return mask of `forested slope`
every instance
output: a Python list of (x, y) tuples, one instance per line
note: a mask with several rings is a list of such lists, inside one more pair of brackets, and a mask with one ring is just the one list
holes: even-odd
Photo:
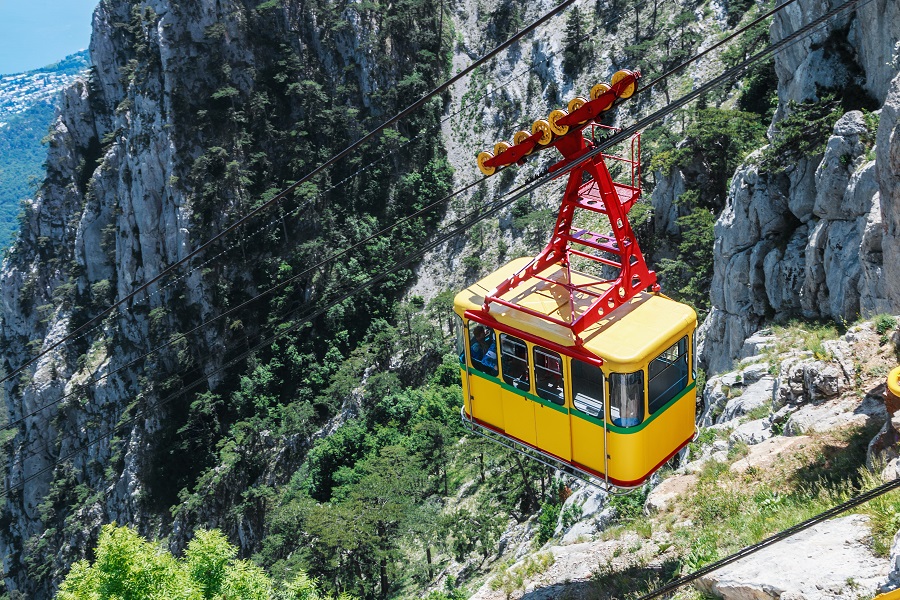
[[(10, 417), (6, 501), (0, 520), (0, 545), (8, 597), (50, 598), (76, 559), (98, 560), (118, 543), (133, 557), (147, 552), (133, 535), (108, 529), (96, 554), (103, 524), (127, 525), (185, 559), (160, 558), (160, 566), (183, 575), (197, 531), (218, 527), (247, 563), (237, 562), (224, 542), (209, 552), (232, 570), (246, 568), (284, 593), (307, 572), (326, 593), (373, 597), (465, 598), (489, 579), (512, 594), (527, 575), (548, 568), (540, 554), (517, 573), (504, 566), (580, 521), (605, 526), (639, 514), (642, 497), (567, 504), (568, 482), (537, 465), (465, 435), (459, 420), (460, 389), (449, 314), (453, 292), (510, 258), (535, 251), (545, 240), (557, 197), (551, 185), (370, 286), (367, 281), (426, 245), (438, 232), (536, 174), (550, 157), (505, 172), (423, 215), (403, 219), (477, 178), (474, 156), (623, 68), (641, 68), (649, 81), (765, 9), (751, 2), (583, 2), (320, 176), (305, 184), (144, 290), (142, 285), (552, 6), (550, 2), (358, 2), (104, 0), (95, 13), (91, 76), (68, 89), (50, 141), (46, 182), (25, 209), (23, 225), (0, 279), (1, 337)], [(721, 246), (714, 246), (715, 219), (737, 205), (735, 169), (769, 141), (773, 158), (789, 157), (777, 138), (792, 98), (815, 118), (816, 133), (788, 150), (815, 157), (838, 121), (832, 108), (876, 110), (890, 87), (855, 75), (853, 93), (839, 94), (846, 81), (807, 98), (789, 96), (770, 60), (643, 133), (645, 199), (632, 213), (666, 291), (706, 312), (721, 307)], [(767, 23), (609, 114), (610, 122), (625, 126), (769, 43)], [(891, 46), (890, 20), (867, 19), (864, 13), (836, 26), (834, 36)], [(691, 539), (667, 555), (666, 576), (712, 559), (691, 549)], [(706, 355), (730, 364), (734, 351), (713, 335)], [(862, 112), (861, 157), (872, 151), (869, 113)], [(75, 576), (90, 590), (90, 567), (80, 562)], [(829, 34), (805, 48), (827, 54)], [(894, 139), (878, 126), (879, 153)], [(726, 222), (719, 221), (716, 245), (729, 238)], [(789, 248), (777, 234), (765, 233), (772, 246)], [(799, 0), (800, 23), (814, 10)]]

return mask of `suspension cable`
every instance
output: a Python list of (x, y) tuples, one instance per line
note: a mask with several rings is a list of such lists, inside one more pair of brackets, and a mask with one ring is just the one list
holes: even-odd
[(849, 510), (900, 487), (900, 477), (861, 494), (796, 525), (788, 528), (757, 543), (746, 547), (726, 557), (679, 578), (639, 598), (638, 600), (649, 600), (665, 595), (722, 567), (735, 562), (753, 554), (765, 548)]
[[(353, 173), (319, 193), (319, 197), (347, 184), (353, 179), (374, 166), (392, 156), (418, 139), (439, 128), (443, 124), (487, 96), (490, 92), (486, 90), (466, 103), (461, 103), (458, 110), (441, 119), (440, 124), (418, 133), (390, 152), (382, 154)], [(185, 272), (161, 287), (149, 293), (144, 299), (146, 301), (213, 262), (240, 245), (279, 223), (284, 217), (278, 217), (243, 237), (215, 255)], [(774, 8), (715, 44), (670, 70), (636, 92), (639, 93), (651, 87), (672, 74), (695, 62), (711, 51), (748, 30), (795, 0), (788, 1)], [(86, 337), (93, 331), (102, 326), (102, 320), (91, 326), (91, 322), (105, 315), (101, 314), (83, 325), (59, 342), (77, 341)], [(599, 29), (598, 25), (590, 32), (554, 52), (545, 56), (539, 64), (547, 63), (556, 55), (569, 49), (590, 38)], [(10, 378), (54, 349), (56, 345), (44, 349), (28, 363), (22, 366), (5, 379), (0, 379), (0, 384)], [(500, 87), (518, 79), (533, 71), (536, 65), (533, 64), (499, 83)], [(313, 204), (315, 200), (310, 200), (288, 213), (286, 217), (293, 217)], [(110, 308), (114, 308), (130, 298), (126, 297)], [(135, 289), (131, 296), (138, 294), (142, 289)], [(279, 192), (279, 196), (289, 191), (289, 188)], [(160, 273), (158, 279), (166, 274), (167, 269)], [(155, 282), (151, 280), (146, 286)]]
[(127, 302), (165, 276), (211, 246), (215, 242), (245, 223), (253, 217), (277, 203), (300, 186), (355, 151), (386, 129), (425, 105), (433, 97), (440, 94), (464, 77), (502, 52), (518, 41), (573, 4), (577, 0), (564, 0), (555, 7), (452, 77), (354, 142), (316, 167), (273, 197), (254, 209), (186, 255), (93, 317), (74, 331), (54, 342), (41, 352), (0, 379), (0, 384), (7, 381), (51, 351), (107, 316), (116, 308)]
[[(405, 266), (484, 219), (490, 216), (552, 180), (560, 177), (597, 154), (626, 139), (649, 124), (666, 116), (691, 100), (716, 88), (754, 62), (796, 42), (810, 34), (814, 29), (833, 16), (856, 5), (861, 0), (848, 0), (848, 1), (764, 50), (754, 55), (688, 94), (600, 143), (592, 150), (559, 171), (536, 176), (530, 181), (523, 184), (510, 193), (511, 197), (495, 204), (486, 211), (469, 222), (438, 238), (386, 271), (370, 279), (367, 283), (357, 287), (302, 321), (298, 325), (305, 323), (349, 297), (369, 287)], [(219, 369), (174, 394), (182, 395), (224, 369)], [(273, 342), (283, 335), (296, 330), (293, 326), (267, 339), (264, 345)], [(393, 228), (389, 227), (353, 246), (357, 247)], [(331, 259), (327, 259), (306, 270), (307, 273), (327, 263)], [(71, 393), (38, 410), (43, 410), (72, 394)], [(255, 298), (245, 302), (242, 306), (249, 305)], [(158, 350), (158, 348), (145, 354), (142, 358)], [(864, 0), (862, 5), (867, 4), (873, 0)], [(345, 254), (348, 249), (331, 258)], [(484, 179), (470, 184), (470, 188)], [(257, 297), (264, 295), (273, 290), (268, 290)], [(23, 419), (18, 419), (15, 423), (20, 424)], [(229, 362), (227, 366), (233, 366), (234, 362)], [(190, 331), (196, 331), (202, 324)], [(250, 351), (241, 356), (249, 355)], [(414, 217), (410, 215), (407, 220)]]
[(674, 67), (638, 89), (636, 94), (651, 88), (663, 80), (675, 73), (683, 69), (687, 65), (726, 43), (742, 33), (752, 28), (797, 0), (787, 0), (759, 16), (750, 23), (697, 54), (692, 59)]

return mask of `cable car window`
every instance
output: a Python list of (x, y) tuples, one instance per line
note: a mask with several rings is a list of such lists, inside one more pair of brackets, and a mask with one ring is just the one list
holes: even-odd
[(458, 315), (454, 313), (454, 326), (456, 341), (456, 353), (461, 364), (465, 364), (465, 338), (466, 340), (465, 328), (462, 320)]
[(469, 343), (471, 363), (473, 368), (493, 376), (497, 376), (497, 360), (495, 335), (493, 330), (482, 325), (478, 324), (471, 328)]
[(603, 373), (599, 367), (574, 359), (571, 361), (573, 402), (576, 409), (597, 418), (604, 419), (604, 394)]
[(692, 379), (696, 381), (697, 375), (696, 358), (697, 350), (697, 333), (696, 329), (692, 332), (691, 344), (691, 348), (690, 355), (692, 375)]
[(522, 390), (530, 390), (528, 354), (526, 343), (522, 340), (506, 334), (501, 334), (501, 365), (504, 382)]
[(613, 424), (624, 427), (632, 427), (640, 424), (644, 417), (644, 375), (642, 371), (631, 373), (613, 373), (609, 374), (610, 416)]
[(562, 368), (562, 360), (560, 355), (551, 351), (535, 346), (533, 352), (535, 379), (535, 388), (538, 396), (560, 406), (565, 405), (564, 394), (564, 384)]
[(680, 393), (688, 384), (687, 341), (687, 335), (666, 350), (649, 364), (648, 372), (649, 380), (648, 388), (649, 396), (649, 413), (655, 414)]

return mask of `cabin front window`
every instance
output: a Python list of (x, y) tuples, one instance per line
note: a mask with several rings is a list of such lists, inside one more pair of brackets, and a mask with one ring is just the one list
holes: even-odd
[(688, 380), (687, 345), (689, 339), (685, 336), (666, 350), (649, 364), (648, 372), (649, 384), (648, 388), (649, 396), (649, 413), (655, 414), (687, 387)]
[(609, 375), (610, 417), (613, 424), (622, 427), (633, 427), (639, 425), (644, 420), (644, 375), (642, 370), (632, 373), (613, 373)]
[(564, 394), (564, 384), (562, 368), (562, 359), (557, 353), (535, 346), (533, 352), (535, 375), (535, 388), (538, 396), (560, 406), (565, 405)]
[(472, 367), (477, 370), (493, 376), (497, 376), (497, 367), (496, 338), (493, 330), (480, 324), (476, 324), (470, 327), (469, 349)]
[(530, 390), (528, 353), (526, 343), (521, 339), (505, 334), (501, 334), (501, 364), (503, 379), (507, 384), (526, 391)]
[(604, 388), (603, 373), (599, 367), (574, 359), (571, 362), (572, 391), (574, 407), (578, 410), (596, 418), (604, 419)]

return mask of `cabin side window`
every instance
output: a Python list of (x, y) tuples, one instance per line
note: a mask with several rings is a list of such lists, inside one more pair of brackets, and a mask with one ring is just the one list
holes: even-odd
[(691, 362), (692, 378), (695, 382), (697, 378), (696, 356), (697, 354), (697, 330), (695, 329), (692, 334), (691, 339), (690, 358)]
[(687, 350), (688, 338), (685, 336), (666, 350), (649, 364), (648, 373), (649, 410), (650, 414), (655, 414), (687, 387), (688, 379), (688, 355)]
[(526, 343), (521, 339), (505, 334), (501, 334), (501, 366), (503, 378), (506, 383), (527, 392), (530, 388), (528, 353)]
[(454, 313), (454, 327), (456, 342), (456, 352), (460, 362), (463, 366), (465, 363), (465, 341), (466, 337), (465, 328), (463, 321), (458, 315)]
[(559, 354), (543, 348), (536, 346), (533, 349), (533, 355), (535, 375), (535, 388), (538, 396), (560, 406), (565, 405), (564, 394), (564, 381), (562, 369), (562, 360)]
[(576, 359), (571, 359), (571, 368), (573, 403), (576, 409), (591, 416), (605, 420), (604, 411), (604, 387), (603, 374), (600, 368)]
[(623, 427), (635, 427), (644, 421), (644, 374), (642, 370), (632, 373), (613, 373), (609, 374), (610, 416), (612, 424)]
[(493, 330), (480, 324), (475, 324), (474, 327), (470, 327), (469, 348), (472, 367), (477, 370), (493, 376), (497, 376), (497, 364), (496, 341), (495, 335)]

